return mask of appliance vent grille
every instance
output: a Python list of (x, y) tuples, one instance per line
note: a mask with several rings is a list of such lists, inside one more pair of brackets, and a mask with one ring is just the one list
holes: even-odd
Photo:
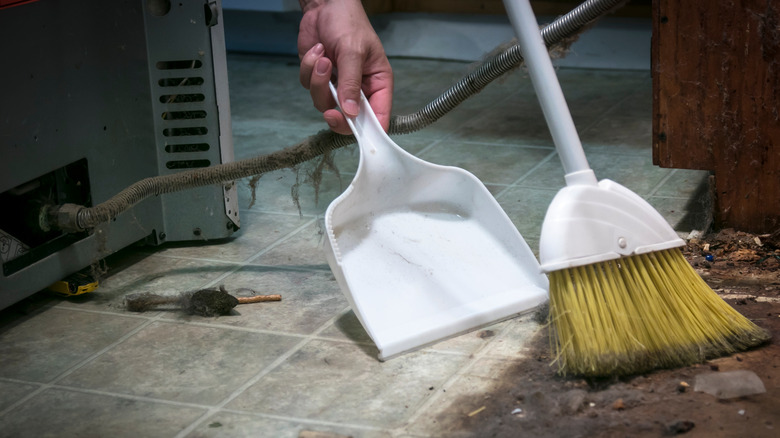
[(166, 162), (166, 168), (172, 170), (207, 167), (211, 164), (209, 159), (203, 156), (210, 150), (210, 144), (205, 136), (209, 133), (207, 128), (209, 115), (205, 106), (206, 97), (203, 89), (204, 79), (199, 71), (202, 66), (201, 60), (170, 60), (157, 62), (156, 66), (161, 76), (157, 82), (159, 93), (159, 101), (162, 105), (161, 124), (162, 133), (165, 138), (165, 152), (169, 154), (187, 154), (185, 159), (172, 159)]

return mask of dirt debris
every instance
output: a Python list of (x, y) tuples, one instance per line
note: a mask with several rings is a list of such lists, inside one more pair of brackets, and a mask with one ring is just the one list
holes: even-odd
[[(713, 289), (741, 313), (772, 334), (773, 340), (760, 348), (682, 368), (657, 371), (641, 375), (593, 380), (559, 377), (551, 363), (547, 328), (542, 328), (519, 360), (497, 380), (501, 382), (484, 398), (466, 398), (455, 400), (449, 409), (436, 419), (444, 436), (517, 437), (520, 430), (523, 436), (558, 437), (658, 437), (683, 435), (697, 437), (730, 436), (773, 437), (780, 433), (780, 368), (780, 253), (769, 235), (753, 235), (732, 230), (724, 230), (689, 241), (683, 252)], [(694, 391), (690, 386), (699, 374), (735, 371), (752, 370), (764, 383), (768, 392), (723, 400), (706, 393)], [(476, 409), (481, 409), (480, 415), (467, 416)]]
[(713, 286), (751, 284), (775, 285), (780, 284), (780, 231), (772, 234), (758, 235), (736, 231), (732, 229), (726, 229), (716, 233), (712, 233), (700, 239), (690, 239), (684, 249), (686, 257), (699, 274)]

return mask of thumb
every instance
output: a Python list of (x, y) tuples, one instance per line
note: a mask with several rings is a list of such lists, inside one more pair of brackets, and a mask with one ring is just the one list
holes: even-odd
[(362, 80), (362, 60), (360, 56), (345, 55), (337, 58), (337, 63), (336, 68), (338, 69), (337, 80), (337, 89), (339, 100), (339, 105), (346, 116), (351, 117), (356, 117), (359, 111), (359, 105)]

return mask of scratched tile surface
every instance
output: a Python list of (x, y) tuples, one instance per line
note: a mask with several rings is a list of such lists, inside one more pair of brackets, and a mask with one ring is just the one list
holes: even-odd
[[(359, 437), (423, 437), (456, 436), (456, 431), (440, 430), (440, 418), (456, 412), (459, 398), (488, 395), (501, 372), (523, 357), (525, 344), (540, 328), (530, 315), (519, 316), (382, 363), (376, 358), (377, 350), (340, 291), (324, 257), (322, 219), (326, 206), (350, 184), (360, 155), (349, 146), (333, 154), (338, 173), (327, 168), (316, 188), (308, 179), (313, 163), (265, 174), (258, 181), (254, 198), (247, 180), (239, 182), (242, 228), (233, 239), (215, 242), (129, 248), (107, 258), (108, 272), (99, 289), (86, 298), (63, 300), (42, 293), (0, 312), (0, 436), (298, 437), (303, 430)], [(562, 169), (528, 77), (517, 71), (467, 101), (433, 125), (412, 134), (393, 136), (399, 145), (428, 161), (465, 168), (484, 181), (535, 252), (547, 205), (564, 183)], [(654, 167), (651, 158), (651, 78), (649, 72), (560, 69), (560, 77), (588, 157), (598, 176), (615, 180), (646, 198), (680, 231), (689, 231), (702, 222), (701, 188), (707, 177), (706, 173)], [(326, 127), (298, 82), (297, 58), (233, 54), (228, 57), (235, 154), (239, 159), (272, 152), (297, 143)], [(283, 301), (238, 306), (230, 316), (206, 318), (169, 310), (130, 314), (122, 306), (125, 295), (149, 291), (168, 295), (221, 285), (238, 294), (280, 293)], [(396, 80), (394, 114), (414, 112), (470, 71), (469, 64), (443, 61), (392, 59)], [(297, 187), (297, 204), (290, 194)]]

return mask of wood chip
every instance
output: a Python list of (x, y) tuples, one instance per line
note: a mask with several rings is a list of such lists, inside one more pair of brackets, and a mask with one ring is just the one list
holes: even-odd
[(486, 409), (486, 406), (483, 406), (478, 409), (475, 410), (468, 414), (468, 417), (470, 417), (474, 416), (478, 414)]
[(237, 297), (239, 304), (243, 304), (263, 302), (276, 301), (281, 301), (281, 294), (273, 294), (271, 295), (259, 295), (247, 297)]

